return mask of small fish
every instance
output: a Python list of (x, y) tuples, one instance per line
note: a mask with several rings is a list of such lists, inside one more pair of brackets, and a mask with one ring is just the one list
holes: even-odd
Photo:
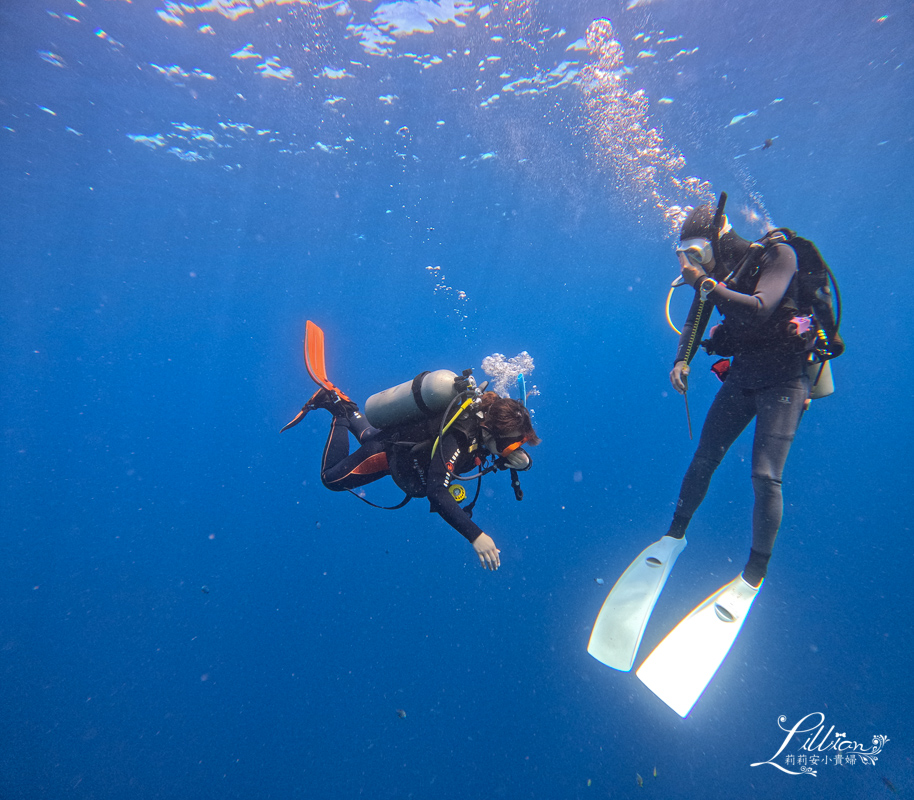
[(636, 773), (636, 783), (639, 788), (643, 788), (644, 784), (642, 776), (639, 775), (641, 774)]
[(599, 585), (604, 585), (604, 580), (601, 578), (594, 578), (595, 582)]
[(404, 719), (405, 719), (407, 715), (405, 710), (403, 709), (396, 709), (396, 713), (399, 718)]
[(653, 769), (653, 777), (656, 778), (657, 778), (657, 770), (656, 765)]
[(894, 786), (890, 780), (883, 776), (882, 779), (883, 782), (886, 786), (893, 794), (898, 794), (897, 790)]
[(204, 584), (201, 588), (201, 592), (204, 594), (209, 594), (210, 592), (209, 587), (205, 585)]
[(773, 139), (769, 138), (765, 140), (763, 145), (761, 149), (766, 150), (770, 148), (773, 144)]

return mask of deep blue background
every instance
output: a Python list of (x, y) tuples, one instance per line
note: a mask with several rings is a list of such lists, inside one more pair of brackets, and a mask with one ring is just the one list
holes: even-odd
[[(913, 792), (911, 672), (912, 346), (910, 331), (911, 11), (907, 4), (719, 4), (666, 0), (625, 12), (623, 4), (494, 5), (489, 21), (402, 39), (397, 53), (473, 49), (472, 64), (421, 69), (408, 60), (365, 56), (330, 9), (310, 18), (302, 7), (267, 7), (233, 23), (211, 12), (184, 29), (164, 25), (153, 2), (7, 2), (0, 11), (0, 105), (2, 384), (0, 796), (14, 798), (872, 797)], [(736, 646), (688, 719), (682, 721), (630, 675), (612, 672), (586, 654), (587, 635), (608, 588), (637, 552), (664, 532), (690, 452), (682, 403), (666, 382), (676, 340), (663, 321), (662, 300), (676, 269), (661, 216), (598, 159), (577, 85), (480, 109), (473, 81), (493, 30), (507, 37), (506, 64), (550, 69), (596, 16), (611, 16), (634, 72), (626, 81), (674, 104), (651, 107), (669, 145), (685, 153), (689, 171), (729, 192), (735, 227), (751, 237), (737, 209), (761, 198), (773, 219), (814, 239), (840, 277), (848, 353), (834, 365), (838, 391), (806, 414), (787, 468), (785, 518), (768, 579)], [(529, 351), (536, 360), (534, 418), (543, 439), (517, 505), (504, 478), (488, 478), (476, 517), (503, 550), (498, 574), (480, 571), (471, 547), (418, 502), (393, 515), (321, 489), (317, 467), (328, 420), (317, 413), (281, 438), (277, 432), (313, 391), (300, 358), (305, 318), (323, 325), (332, 379), (360, 400), (423, 369), (477, 367), (487, 354)], [(641, 657), (695, 604), (738, 572), (748, 551), (750, 437), (742, 438), (721, 467), (648, 629)], [(816, 712), (861, 743), (880, 733), (890, 738), (876, 766), (822, 767), (815, 779), (754, 767), (781, 744), (776, 719)], [(216, 132), (228, 120), (276, 131), (297, 155), (253, 135), (192, 164), (129, 140), (185, 122)], [(700, 50), (687, 60), (641, 65), (635, 34), (661, 28)], [(265, 79), (227, 56), (248, 42), (294, 66), (300, 87)], [(699, 358), (689, 394), (697, 426), (717, 387)], [(208, 70), (218, 80), (172, 85), (148, 64)], [(312, 74), (354, 60), (354, 77), (324, 91)], [(569, 30), (556, 48), (521, 46), (542, 24)], [(454, 292), (438, 291), (427, 266), (440, 266)], [(343, 111), (322, 104), (328, 92), (348, 96)], [(393, 487), (376, 485), (371, 498), (397, 501)], [(64, 69), (40, 59), (38, 50), (61, 55)], [(756, 108), (760, 115), (728, 128), (727, 121)], [(344, 148), (331, 154), (310, 149), (316, 140)]]

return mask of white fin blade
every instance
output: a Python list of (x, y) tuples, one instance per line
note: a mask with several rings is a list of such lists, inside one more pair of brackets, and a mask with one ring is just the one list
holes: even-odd
[(623, 671), (629, 671), (632, 667), (649, 618), (676, 560), (686, 545), (686, 540), (665, 536), (644, 550), (630, 565), (618, 580), (608, 595), (595, 622), (588, 645), (588, 652), (595, 658), (610, 667)]
[(682, 717), (686, 717), (718, 669), (731, 648), (758, 592), (758, 588), (750, 586), (740, 575), (710, 596), (681, 621), (653, 651), (636, 672), (639, 679), (664, 702)]

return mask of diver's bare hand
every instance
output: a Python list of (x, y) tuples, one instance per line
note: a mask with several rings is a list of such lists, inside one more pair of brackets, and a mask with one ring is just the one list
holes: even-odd
[(670, 380), (673, 387), (678, 393), (683, 394), (687, 391), (687, 377), (690, 372), (690, 366), (684, 361), (677, 361), (674, 367), (670, 374)]
[(689, 286), (696, 287), (699, 282), (705, 278), (708, 274), (703, 269), (692, 264), (686, 259), (682, 257), (680, 262), (681, 266), (681, 275), (683, 279)]
[(473, 543), (473, 547), (479, 557), (481, 563), (484, 568), (494, 571), (498, 569), (500, 565), (499, 551), (491, 537), (482, 532)]

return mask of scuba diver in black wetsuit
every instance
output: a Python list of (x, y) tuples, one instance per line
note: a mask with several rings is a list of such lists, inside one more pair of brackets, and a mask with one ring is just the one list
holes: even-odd
[[(350, 491), (390, 475), (407, 496), (396, 508), (404, 506), (412, 497), (428, 497), (431, 511), (436, 512), (472, 544), (484, 568), (495, 570), (500, 566), (499, 551), (491, 537), (472, 521), (471, 515), (476, 498), (463, 508), (459, 503), (467, 496), (460, 481), (477, 479), (477, 499), (482, 476), (497, 469), (510, 470), (516, 499), (523, 498), (517, 473), (531, 468), (532, 460), (522, 444), (540, 444), (524, 404), (477, 387), (468, 369), (462, 377), (446, 370), (422, 373), (411, 381), (368, 398), (365, 412), (327, 379), (323, 354), (323, 332), (309, 320), (305, 342), (305, 359), (310, 375), (321, 386), (283, 431), (300, 422), (308, 412), (319, 408), (328, 410), (333, 416), (321, 463), (321, 482), (332, 491)], [(350, 432), (361, 446), (349, 454)], [(370, 419), (383, 426), (383, 430), (371, 425)]]
[(677, 392), (685, 395), (693, 346), (701, 338), (714, 306), (726, 317), (705, 343), (710, 352), (733, 356), (732, 365), (719, 376), (724, 382), (708, 411), (695, 454), (683, 480), (676, 510), (667, 535), (681, 540), (692, 517), (705, 496), (715, 469), (738, 436), (756, 418), (751, 475), (755, 495), (750, 556), (741, 576), (751, 586), (758, 587), (765, 576), (783, 513), (781, 485), (785, 462), (804, 410), (809, 406), (810, 382), (806, 369), (810, 345), (797, 323), (797, 259), (794, 249), (784, 242), (765, 246), (759, 258), (749, 250), (758, 247), (736, 235), (720, 207), (704, 206), (695, 209), (683, 223), (678, 250), (682, 279), (697, 291), (682, 332), (670, 380)]
[[(677, 559), (686, 546), (685, 529), (706, 494), (713, 474), (731, 445), (755, 417), (751, 478), (755, 493), (750, 556), (741, 573), (704, 600), (675, 626), (635, 671), (639, 680), (682, 717), (687, 716), (731, 649), (763, 583), (783, 512), (781, 478), (791, 444), (810, 397), (824, 397), (833, 391), (829, 361), (845, 351), (839, 333), (840, 301), (834, 276), (813, 243), (784, 228), (772, 230), (757, 242), (748, 242), (733, 232), (723, 212), (727, 196), (722, 193), (718, 205), (695, 208), (683, 224), (677, 253), (682, 271), (667, 295), (667, 319), (670, 296), (677, 285), (691, 285), (697, 292), (681, 335), (670, 379), (674, 388), (686, 397), (689, 366), (698, 342), (711, 354), (734, 357), (718, 361), (712, 369), (724, 383), (713, 401), (703, 425), (699, 445), (682, 482), (677, 506), (668, 533), (642, 551), (617, 580), (597, 616), (587, 650), (593, 657), (612, 668), (628, 672), (633, 666), (650, 616)], [(723, 312), (724, 320), (713, 328), (707, 341), (700, 341), (714, 307)], [(832, 303), (830, 283), (835, 289), (836, 308)]]
[[(540, 441), (533, 429), (528, 412), (518, 401), (501, 397), (492, 392), (483, 393), (476, 407), (467, 408), (450, 425), (444, 435), (435, 440), (434, 435), (447, 421), (440, 417), (394, 432), (386, 432), (372, 427), (353, 401), (342, 401), (335, 394), (321, 388), (309, 403), (314, 408), (325, 408), (334, 415), (321, 463), (321, 480), (332, 491), (352, 490), (396, 472), (394, 480), (412, 496), (427, 496), (432, 511), (437, 513), (472, 544), (483, 566), (494, 571), (500, 566), (500, 552), (491, 537), (475, 524), (451, 492), (455, 477), (482, 468), (483, 455), (493, 455), (506, 469), (527, 470), (532, 460), (520, 446), (525, 443), (536, 445)], [(349, 432), (361, 444), (354, 453), (349, 454)]]

